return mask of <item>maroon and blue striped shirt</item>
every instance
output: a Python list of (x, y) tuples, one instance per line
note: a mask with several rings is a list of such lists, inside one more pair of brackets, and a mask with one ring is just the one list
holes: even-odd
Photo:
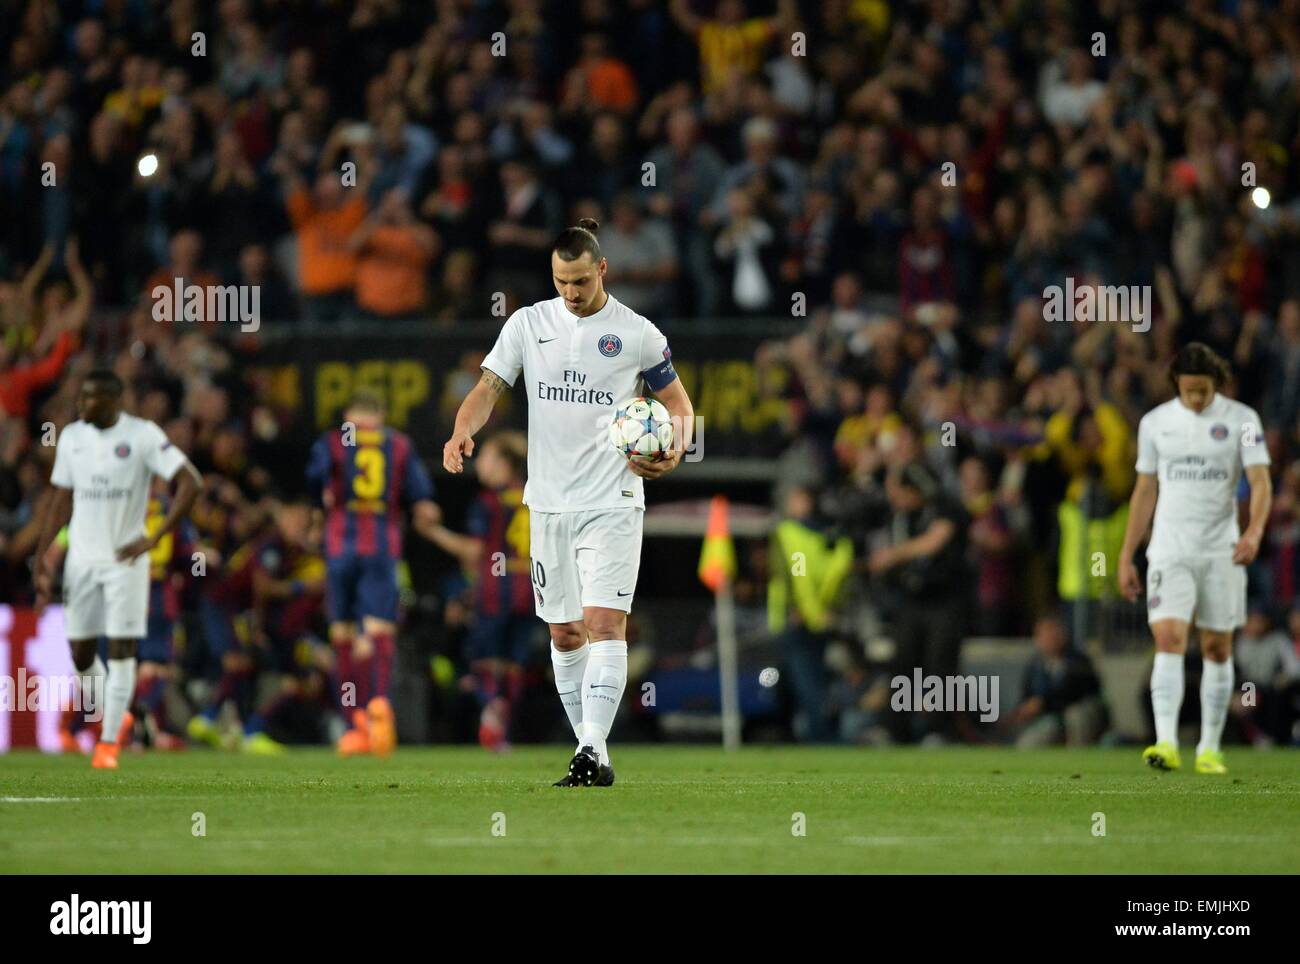
[(433, 498), (432, 482), (408, 435), (387, 427), (376, 430), (355, 430), (354, 445), (345, 445), (341, 429), (324, 433), (313, 446), (306, 473), (314, 494), (326, 504), (326, 556), (330, 559), (348, 556), (381, 557), (396, 560), (402, 556), (402, 518), (404, 510), (414, 503)]

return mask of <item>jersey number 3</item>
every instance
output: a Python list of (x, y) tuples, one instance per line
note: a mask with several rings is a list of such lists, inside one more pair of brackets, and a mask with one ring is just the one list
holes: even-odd
[(383, 495), (386, 485), (386, 460), (383, 450), (376, 448), (361, 448), (356, 452), (355, 461), (357, 472), (354, 478), (353, 488), (357, 498), (369, 501), (378, 499)]

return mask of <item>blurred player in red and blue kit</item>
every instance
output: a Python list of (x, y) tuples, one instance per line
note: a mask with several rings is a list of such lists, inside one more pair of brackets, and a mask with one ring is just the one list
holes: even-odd
[(481, 446), (475, 469), (483, 490), (468, 510), (466, 536), (438, 526), (430, 536), (437, 546), (457, 558), (473, 580), (474, 621), (465, 642), (482, 711), (479, 734), (481, 745), (490, 750), (506, 750), (509, 722), (523, 688), (525, 666), (542, 624), (535, 618), (531, 577), (529, 509), (523, 504), (524, 478), (527, 462), (527, 439), (521, 432), (506, 431), (488, 437)]
[(138, 670), (135, 703), (151, 746), (166, 750), (182, 748), (184, 742), (169, 729), (163, 704), (165, 689), (174, 674), (173, 657), (176, 624), (180, 614), (180, 590), (189, 574), (189, 562), (197, 531), (188, 519), (184, 519), (170, 532), (163, 531), (163, 523), (170, 509), (170, 495), (156, 479), (146, 518), (146, 532), (151, 537), (158, 535), (160, 540), (150, 552), (150, 596), (146, 635), (138, 648)]
[(378, 394), (363, 390), (356, 393), (344, 413), (344, 425), (319, 437), (310, 454), (307, 476), (313, 494), (325, 509), (325, 546), (330, 637), (336, 656), (342, 710), (354, 725), (339, 742), (339, 752), (349, 754), (373, 752), (381, 756), (390, 753), (396, 744), (396, 726), (388, 694), (394, 660), (398, 594), (397, 566), (402, 556), (403, 509), (410, 508), (413, 528), (427, 539), (441, 518), (430, 478), (409, 437), (384, 425), (384, 408)]
[[(186, 725), (190, 739), (217, 747), (232, 746), (229, 735), (223, 736), (217, 721), (226, 703), (234, 705), (244, 726), (239, 748), (252, 753), (278, 753), (282, 745), (266, 733), (268, 721), (287, 715), (286, 704), (292, 700), (311, 702), (310, 668), (297, 665), (298, 644), (309, 635), (313, 612), (318, 611), (324, 588), (324, 572), (312, 534), (312, 507), (307, 504), (268, 499), (257, 511), (263, 522), (254, 536), (226, 560), (219, 573), (204, 581), (197, 612), (210, 655), (219, 663), (220, 675), (205, 705)], [(257, 678), (262, 669), (281, 674), (280, 692), (271, 700), (258, 703)]]

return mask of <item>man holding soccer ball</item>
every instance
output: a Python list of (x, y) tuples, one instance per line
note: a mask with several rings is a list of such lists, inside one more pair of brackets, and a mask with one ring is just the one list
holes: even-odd
[[(529, 407), (528, 476), (523, 499), (530, 511), (532, 581), (537, 615), (549, 624), (557, 689), (578, 741), (568, 772), (555, 786), (610, 786), (615, 781), (606, 742), (628, 677), (626, 624), (638, 575), (644, 510), (643, 479), (656, 479), (675, 469), (692, 438), (693, 407), (674, 370), (666, 338), (654, 324), (616, 300), (603, 288), (607, 263), (600, 250), (595, 220), (584, 219), (561, 233), (552, 248), (551, 266), (558, 297), (519, 309), (506, 322), (483, 366), (482, 380), (468, 393), (457, 414), (453, 435), (444, 447), (444, 468), (458, 474), (474, 451), (473, 435), (485, 424), (498, 398), (523, 372)], [(608, 425), (617, 408), (643, 415), (644, 401), (626, 405), (642, 393), (642, 384), (662, 402), (675, 426), (670, 446), (647, 444), (641, 439), (615, 438)]]

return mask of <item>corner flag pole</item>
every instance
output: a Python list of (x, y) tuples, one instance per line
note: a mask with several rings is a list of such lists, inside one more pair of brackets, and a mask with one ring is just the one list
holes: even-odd
[(726, 750), (733, 750), (740, 747), (742, 724), (739, 703), (738, 668), (738, 649), (735, 628), (735, 605), (730, 579), (724, 579), (716, 595), (716, 616), (718, 639), (723, 745)]
[(720, 696), (724, 748), (730, 750), (741, 746), (742, 720), (740, 710), (738, 675), (738, 649), (735, 627), (735, 607), (732, 585), (737, 569), (735, 552), (729, 529), (728, 499), (719, 495), (711, 501), (705, 538), (703, 543), (698, 571), (699, 578), (715, 594), (715, 611), (718, 641)]

